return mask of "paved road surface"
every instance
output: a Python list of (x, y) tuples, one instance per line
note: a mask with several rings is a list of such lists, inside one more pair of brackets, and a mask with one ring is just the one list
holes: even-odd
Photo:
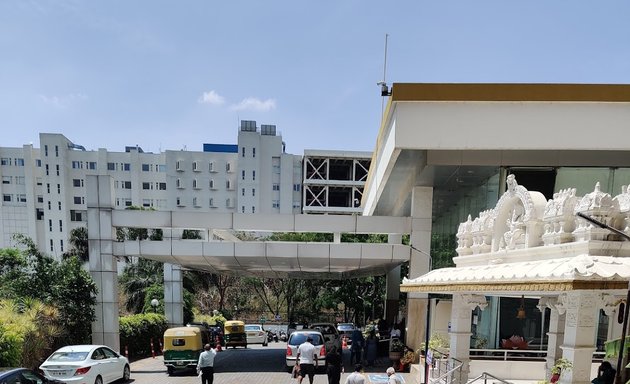
[[(280, 342), (271, 342), (267, 348), (259, 345), (250, 346), (246, 349), (241, 348), (225, 350), (219, 353), (215, 360), (215, 375), (214, 384), (284, 384), (297, 383), (285, 369), (285, 357), (286, 343)], [(136, 384), (199, 384), (200, 380), (194, 372), (187, 372), (177, 373), (171, 376), (167, 375), (162, 356), (139, 360), (131, 363), (131, 383)], [(385, 357), (378, 361), (375, 368), (366, 368), (367, 383), (386, 383), (386, 380), (382, 381), (386, 376), (384, 373), (389, 364), (389, 360)], [(349, 351), (344, 351), (344, 358), (346, 373), (342, 375), (341, 384), (345, 383), (345, 379), (350, 372)], [(327, 384), (327, 375), (322, 371), (315, 376), (314, 384)], [(409, 373), (402, 373), (401, 376), (406, 384), (414, 383)], [(303, 384), (308, 384), (308, 379), (304, 379)]]

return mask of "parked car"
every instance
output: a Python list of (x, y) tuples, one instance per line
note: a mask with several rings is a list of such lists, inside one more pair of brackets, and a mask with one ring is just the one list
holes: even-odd
[(338, 323), (337, 325), (337, 329), (341, 338), (345, 336), (347, 340), (347, 344), (350, 345), (351, 343), (351, 337), (353, 330), (354, 332), (355, 327), (353, 323)]
[(115, 352), (107, 346), (99, 345), (74, 345), (60, 348), (49, 356), (40, 367), (43, 372), (45, 377), (50, 380), (57, 380), (66, 383), (82, 383), (107, 384), (115, 381), (121, 379), (125, 382), (129, 380), (130, 376), (130, 366), (127, 358)]
[(324, 337), (327, 351), (330, 350), (332, 345), (336, 345), (340, 350), (342, 346), (342, 342), (337, 329), (332, 323), (312, 323), (309, 328), (316, 330), (321, 332)]
[(292, 368), (296, 364), (297, 350), (300, 344), (304, 343), (309, 336), (313, 339), (312, 343), (319, 351), (315, 354), (318, 358), (318, 366), (323, 368), (325, 365), (326, 350), (324, 337), (321, 332), (314, 330), (304, 329), (294, 331), (290, 334), (287, 342), (286, 359), (286, 367), (288, 372), (291, 372)]
[(247, 340), (247, 344), (262, 344), (262, 346), (268, 346), (268, 341), (267, 332), (265, 332), (260, 324), (246, 324), (245, 329)]
[(0, 383), (32, 383), (55, 384), (63, 384), (63, 382), (58, 380), (49, 379), (36, 372), (26, 368), (0, 368)]

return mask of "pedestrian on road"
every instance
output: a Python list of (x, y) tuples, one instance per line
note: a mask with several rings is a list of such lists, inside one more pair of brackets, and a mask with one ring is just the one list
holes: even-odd
[(316, 352), (316, 347), (312, 343), (313, 340), (311, 336), (308, 336), (305, 342), (298, 347), (297, 354), (296, 358), (300, 366), (300, 370), (298, 378), (298, 384), (301, 384), (304, 377), (308, 375), (310, 384), (313, 384), (313, 381), (316, 367), (318, 362)]
[(347, 378), (345, 382), (345, 384), (366, 384), (365, 377), (363, 374), (363, 366), (360, 364), (356, 364), (354, 370), (354, 372), (350, 374)]
[(210, 344), (205, 344), (204, 351), (200, 354), (199, 359), (197, 365), (197, 374), (201, 373), (201, 384), (213, 384), (214, 367), (213, 367), (216, 354), (216, 350), (212, 349)]
[(401, 384), (400, 380), (398, 378), (395, 374), (395, 370), (393, 367), (389, 367), (386, 371), (388, 378), (387, 384)]
[(333, 345), (330, 350), (327, 354), (325, 360), (326, 368), (328, 379), (328, 384), (340, 384), (340, 379), (342, 371), (343, 371), (342, 358), (336, 345)]
[(373, 367), (377, 356), (378, 344), (378, 340), (374, 330), (371, 330), (368, 337), (366, 340), (365, 345), (365, 355), (367, 362), (368, 367)]
[(361, 331), (358, 327), (353, 330), (351, 337), (351, 343), (352, 341), (351, 350), (351, 364), (360, 364), (362, 359), (362, 352), (364, 340), (363, 335)]

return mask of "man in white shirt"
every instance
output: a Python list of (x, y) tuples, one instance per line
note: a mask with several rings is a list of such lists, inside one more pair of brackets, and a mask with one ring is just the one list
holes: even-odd
[(388, 377), (388, 384), (401, 384), (399, 379), (398, 378), (395, 374), (395, 370), (393, 367), (389, 367), (388, 369), (387, 367), (386, 373)]
[(366, 384), (365, 377), (362, 372), (363, 368), (361, 364), (356, 364), (355, 367), (354, 372), (350, 374), (347, 378), (345, 382), (345, 384)]
[(213, 379), (214, 369), (213, 367), (216, 354), (216, 350), (212, 349), (210, 344), (206, 344), (204, 347), (204, 352), (201, 353), (197, 364), (197, 374), (202, 373), (201, 378), (202, 384), (213, 384)]
[(300, 384), (305, 376), (308, 375), (309, 379), (309, 383), (312, 384), (313, 382), (316, 367), (318, 362), (316, 352), (316, 347), (312, 343), (313, 340), (311, 336), (308, 336), (305, 342), (298, 347), (296, 361), (299, 362), (300, 368), (298, 379), (298, 384)]

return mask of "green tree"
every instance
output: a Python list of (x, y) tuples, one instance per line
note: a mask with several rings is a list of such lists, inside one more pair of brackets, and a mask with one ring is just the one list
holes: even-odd
[(63, 258), (67, 258), (73, 256), (78, 257), (81, 261), (85, 262), (89, 261), (89, 253), (88, 236), (88, 232), (86, 227), (77, 227), (79, 228), (72, 229), (69, 234), (69, 242), (71, 247), (68, 252), (63, 254)]
[(119, 281), (123, 291), (127, 296), (127, 300), (124, 307), (130, 312), (134, 314), (142, 313), (146, 297), (146, 289), (156, 285), (163, 286), (163, 263), (147, 259), (141, 258), (137, 262), (129, 263), (125, 266), (123, 273)]

